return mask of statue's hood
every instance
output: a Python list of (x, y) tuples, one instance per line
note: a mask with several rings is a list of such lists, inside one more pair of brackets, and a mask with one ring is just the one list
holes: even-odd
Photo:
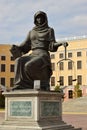
[(39, 11), (35, 13), (34, 18), (34, 23), (36, 26), (36, 18), (38, 15), (42, 15), (43, 16), (45, 20), (44, 24), (48, 24), (47, 16), (45, 12), (41, 11)]

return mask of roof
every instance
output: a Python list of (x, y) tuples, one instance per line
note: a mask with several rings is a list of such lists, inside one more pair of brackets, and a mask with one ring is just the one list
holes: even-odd
[(57, 39), (57, 41), (71, 41), (80, 40), (87, 39), (87, 35), (82, 35), (84, 36), (78, 36), (68, 37)]

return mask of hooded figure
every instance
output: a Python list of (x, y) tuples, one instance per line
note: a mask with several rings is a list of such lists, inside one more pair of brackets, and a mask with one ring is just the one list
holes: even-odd
[(33, 88), (33, 84), (34, 80), (40, 80), (41, 82), (41, 90), (48, 90), (50, 89), (50, 85), (49, 84), (50, 78), (52, 74), (51, 63), (49, 51), (53, 51), (53, 52), (57, 51), (57, 48), (59, 47), (54, 47), (55, 41), (54, 30), (48, 26), (48, 22), (46, 13), (42, 12), (43, 11), (38, 11), (34, 16), (34, 22), (35, 26), (29, 33), (25, 41), (19, 46), (14, 45), (13, 49), (15, 48), (19, 50), (20, 52), (20, 53), (24, 54), (32, 50), (32, 53), (28, 55), (23, 56), (16, 58), (15, 71), (14, 88), (12, 89), (31, 89)]

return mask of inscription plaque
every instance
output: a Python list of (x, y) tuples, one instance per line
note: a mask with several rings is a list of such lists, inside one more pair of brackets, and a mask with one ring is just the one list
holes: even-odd
[(56, 102), (52, 101), (54, 102), (50, 101), (41, 101), (41, 115), (42, 117), (46, 117), (49, 116), (47, 117), (52, 116), (50, 117), (54, 116), (52, 117), (57, 116), (55, 117), (59, 116), (59, 102)]
[(10, 104), (10, 116), (31, 116), (32, 114), (32, 102), (30, 101), (11, 101)]

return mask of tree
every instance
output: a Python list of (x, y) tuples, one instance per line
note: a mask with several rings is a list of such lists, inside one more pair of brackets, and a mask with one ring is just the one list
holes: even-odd
[(74, 86), (74, 95), (77, 99), (77, 97), (82, 97), (82, 89), (81, 91), (80, 87), (78, 83)]
[(55, 86), (54, 90), (58, 92), (60, 92), (60, 90), (61, 90), (59, 85)]

